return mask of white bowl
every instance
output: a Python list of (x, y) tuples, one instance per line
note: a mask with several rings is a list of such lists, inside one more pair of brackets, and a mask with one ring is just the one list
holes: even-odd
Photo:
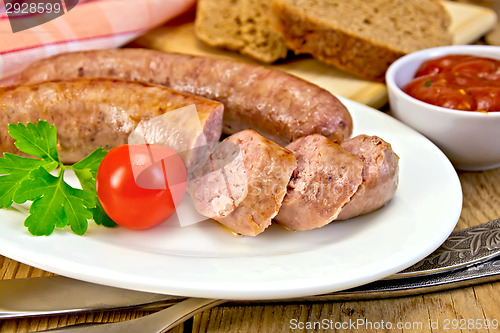
[(455, 45), (426, 49), (409, 54), (395, 61), (389, 68), (386, 74), (386, 80), (392, 114), (398, 119), (420, 132), (436, 144), (447, 156), (457, 169), (466, 170), (485, 170), (500, 167), (500, 112), (492, 112), (486, 113), (454, 110), (432, 105), (418, 100), (408, 95), (401, 89), (414, 78), (415, 73), (423, 61), (430, 59), (452, 54), (465, 54), (500, 59), (500, 47), (483, 45)]

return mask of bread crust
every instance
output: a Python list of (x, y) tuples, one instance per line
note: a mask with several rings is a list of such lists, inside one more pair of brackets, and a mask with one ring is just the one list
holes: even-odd
[[(385, 73), (391, 63), (409, 52), (398, 50), (396, 46), (384, 45), (372, 40), (368, 40), (365, 36), (359, 35), (323, 22), (298, 9), (286, 4), (285, 0), (275, 0), (272, 7), (272, 12), (274, 17), (273, 26), (282, 36), (288, 46), (298, 54), (310, 54), (321, 61), (358, 76), (371, 80), (384, 82)], [(442, 28), (446, 31), (450, 23), (450, 18), (442, 5), (437, 2), (444, 12), (441, 24)], [(451, 44), (452, 36), (448, 34), (434, 46)]]
[[(270, 4), (268, 0), (198, 0), (195, 23), (195, 33), (198, 38), (205, 43), (211, 46), (223, 48), (241, 53), (261, 62), (268, 63), (272, 63), (280, 59), (286, 58), (288, 51), (287, 47), (281, 36), (272, 29), (269, 24), (270, 14)], [(220, 15), (213, 15), (220, 12)]]

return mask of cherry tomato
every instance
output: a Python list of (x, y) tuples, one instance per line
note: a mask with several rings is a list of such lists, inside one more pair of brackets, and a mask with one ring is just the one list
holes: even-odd
[(122, 226), (133, 229), (145, 229), (153, 227), (167, 220), (175, 211), (175, 207), (181, 202), (186, 190), (186, 170), (182, 160), (172, 149), (159, 145), (122, 145), (113, 149), (105, 156), (98, 169), (96, 183), (98, 198), (104, 210), (113, 221)]

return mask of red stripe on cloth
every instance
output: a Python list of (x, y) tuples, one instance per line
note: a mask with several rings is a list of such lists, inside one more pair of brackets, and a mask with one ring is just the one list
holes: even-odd
[(30, 50), (31, 49), (42, 48), (46, 46), (64, 44), (74, 42), (85, 41), (103, 38), (107, 38), (117, 36), (121, 36), (131, 34), (141, 34), (149, 30), (145, 28), (143, 29), (138, 29), (124, 32), (116, 33), (111, 33), (104, 35), (90, 37), (67, 40), (50, 43), (43, 44), (39, 45), (16, 49), (0, 52), (0, 56), (1, 55), (22, 51)]

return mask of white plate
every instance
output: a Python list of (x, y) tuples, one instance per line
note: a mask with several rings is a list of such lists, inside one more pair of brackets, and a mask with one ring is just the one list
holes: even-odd
[(461, 212), (462, 198), (460, 183), (454, 168), (440, 150), (424, 137), (405, 125), (375, 109), (343, 99), (354, 117), (355, 133), (375, 134), (390, 142), (400, 158), (400, 186), (394, 198), (388, 205), (373, 213), (346, 221), (333, 223), (321, 229), (295, 233), (273, 226), (257, 237), (237, 237), (213, 222), (204, 222), (181, 228), (164, 225), (144, 232), (92, 227), (83, 238), (59, 229), (49, 237), (32, 237), (23, 226), (24, 215), (12, 209), (0, 210), (0, 253), (15, 260), (58, 274), (91, 282), (137, 290), (187, 296), (233, 299), (271, 299), (295, 297), (331, 292), (364, 284), (393, 274), (415, 263), (432, 252), (444, 241), (454, 228)]

